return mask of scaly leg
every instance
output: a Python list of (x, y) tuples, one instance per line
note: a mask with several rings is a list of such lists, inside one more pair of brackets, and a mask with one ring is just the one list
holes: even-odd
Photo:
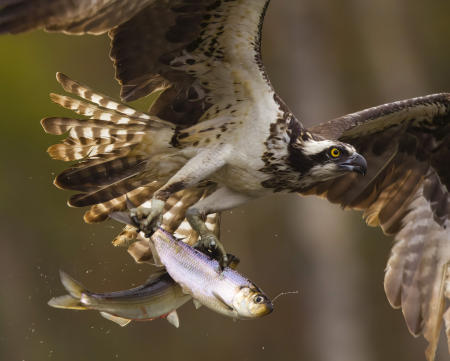
[(169, 180), (165, 185), (155, 192), (152, 198), (150, 208), (141, 206), (130, 210), (130, 216), (138, 229), (146, 234), (146, 236), (150, 236), (157, 228), (161, 224), (163, 211), (167, 199), (173, 194), (179, 191), (196, 185), (225, 165), (228, 157), (232, 149), (231, 145), (221, 145), (214, 148), (201, 150), (197, 155), (192, 158), (173, 176)]
[(221, 212), (235, 207), (246, 202), (252, 198), (247, 195), (235, 192), (225, 187), (221, 187), (207, 197), (201, 200), (189, 208), (186, 213), (186, 217), (192, 228), (199, 234), (200, 238), (198, 242), (195, 246), (199, 248), (216, 250), (219, 255), (219, 263), (223, 269), (229, 262), (227, 254), (224, 247), (215, 234), (210, 231), (206, 226), (203, 220), (207, 214)]

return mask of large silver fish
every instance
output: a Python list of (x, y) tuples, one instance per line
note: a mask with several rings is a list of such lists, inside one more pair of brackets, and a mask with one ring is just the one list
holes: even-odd
[(174, 327), (179, 327), (179, 319), (176, 310), (178, 308), (191, 299), (191, 296), (183, 292), (180, 286), (165, 272), (159, 272), (151, 276), (146, 283), (138, 287), (122, 291), (107, 293), (94, 293), (87, 290), (78, 282), (73, 279), (64, 272), (60, 271), (61, 282), (70, 294), (53, 298), (47, 303), (53, 307), (66, 309), (89, 310), (98, 310), (102, 316), (117, 323), (121, 326), (125, 326), (133, 320), (142, 321), (146, 321), (158, 318), (166, 318)]
[(191, 295), (196, 301), (217, 312), (235, 318), (248, 319), (260, 317), (270, 313), (273, 309), (272, 303), (264, 293), (250, 281), (229, 267), (221, 269), (218, 262), (201, 252), (182, 242), (175, 239), (167, 232), (159, 228), (151, 238), (157, 256), (170, 275), (181, 287), (183, 291)]

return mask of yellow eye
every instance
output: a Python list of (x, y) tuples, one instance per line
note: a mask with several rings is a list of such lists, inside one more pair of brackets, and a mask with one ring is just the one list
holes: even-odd
[(330, 155), (334, 158), (338, 158), (341, 154), (341, 150), (335, 147), (330, 150)]

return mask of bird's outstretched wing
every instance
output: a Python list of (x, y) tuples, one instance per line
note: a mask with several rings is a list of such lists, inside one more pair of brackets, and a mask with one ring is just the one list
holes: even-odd
[[(121, 95), (123, 100), (130, 101), (143, 97), (157, 90), (169, 88), (158, 99), (149, 112), (182, 127), (190, 126), (201, 120), (224, 117), (224, 121), (237, 118), (236, 124), (249, 118), (249, 111), (256, 120), (260, 111), (262, 116), (273, 115), (275, 119), (280, 111), (280, 101), (274, 99), (274, 93), (264, 71), (261, 60), (260, 47), (263, 19), (269, 0), (195, 0), (171, 0), (167, 2), (155, 1), (128, 21), (110, 32), (112, 49), (111, 54), (116, 70), (116, 76), (122, 87)], [(228, 127), (234, 126), (228, 122)]]
[(48, 31), (53, 31), (64, 32), (70, 34), (102, 34), (126, 21), (150, 3), (156, 0), (79, 0), (75, 1), (71, 0), (2, 0), (0, 3), (0, 34), (5, 33), (17, 33), (42, 28)]
[(259, 115), (274, 118), (283, 117), (288, 110), (282, 101), (275, 95), (263, 69), (260, 50), (262, 24), (269, 0), (98, 0), (4, 0), (0, 5), (0, 33), (15, 33), (42, 28), (48, 31), (58, 31), (70, 34), (101, 34), (108, 31), (111, 38), (111, 55), (116, 71), (116, 77), (122, 86), (121, 95), (123, 100), (132, 101), (159, 90), (166, 89), (152, 108), (150, 112), (182, 127), (190, 126), (201, 120), (224, 118), (223, 123), (228, 121), (227, 128), (233, 127), (229, 119), (239, 119), (235, 125), (252, 115), (255, 120)]
[(346, 208), (362, 210), (367, 223), (372, 226), (380, 226), (386, 234), (395, 235), (396, 241), (387, 265), (384, 284), (388, 299), (393, 307), (401, 307), (409, 330), (415, 335), (422, 334), (428, 340), (427, 359), (433, 360), (444, 314), (446, 322), (450, 321), (449, 295), (450, 291), (450, 123), (450, 94), (437, 94), (388, 104), (365, 110), (326, 122), (309, 130), (326, 138), (337, 139), (353, 144), (368, 161), (368, 174), (364, 178), (352, 174), (324, 183), (311, 189), (305, 193), (319, 195)]

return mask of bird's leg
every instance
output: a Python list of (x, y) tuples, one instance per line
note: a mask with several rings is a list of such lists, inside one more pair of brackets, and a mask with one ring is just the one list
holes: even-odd
[(205, 217), (195, 208), (191, 207), (186, 213), (186, 217), (191, 226), (199, 235), (199, 239), (193, 247), (203, 250), (212, 250), (217, 251), (219, 255), (219, 259), (221, 267), (224, 268), (229, 263), (227, 254), (224, 247), (215, 234), (208, 229), (203, 219)]
[(166, 199), (158, 199), (153, 197), (151, 201), (151, 207), (141, 206), (129, 209), (129, 215), (131, 219), (137, 228), (144, 233), (146, 237), (150, 237), (156, 229), (156, 228), (160, 226), (162, 219), (163, 211), (165, 204)]
[(195, 247), (217, 251), (220, 265), (223, 269), (229, 262), (228, 257), (224, 247), (215, 234), (208, 229), (203, 219), (205, 215), (222, 211), (233, 208), (248, 201), (252, 198), (247, 195), (235, 192), (225, 187), (221, 187), (207, 197), (201, 200), (188, 209), (186, 213), (186, 217), (192, 228), (199, 234), (200, 238)]
[(130, 217), (137, 228), (141, 231), (148, 237), (161, 225), (164, 207), (167, 200), (171, 195), (181, 190), (192, 187), (205, 179), (224, 165), (231, 150), (230, 146), (222, 145), (215, 148), (200, 151), (197, 155), (192, 158), (180, 169), (173, 175), (165, 185), (156, 191), (153, 195), (150, 208), (142, 205), (130, 210)]

